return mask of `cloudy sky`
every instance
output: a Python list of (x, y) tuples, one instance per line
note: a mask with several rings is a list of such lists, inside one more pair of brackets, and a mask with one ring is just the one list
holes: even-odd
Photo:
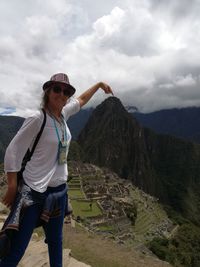
[[(26, 116), (39, 107), (43, 83), (48, 80), (53, 73), (60, 72), (65, 72), (70, 76), (70, 81), (77, 89), (76, 97), (97, 81), (104, 81), (112, 86), (115, 96), (121, 99), (124, 105), (134, 105), (142, 112), (149, 112), (166, 108), (200, 106), (200, 0), (108, 0), (104, 1), (80, 0), (0, 0), (0, 7), (0, 107), (0, 114), (14, 114)], [(95, 105), (99, 103), (106, 97), (100, 90), (93, 98), (90, 105)]]

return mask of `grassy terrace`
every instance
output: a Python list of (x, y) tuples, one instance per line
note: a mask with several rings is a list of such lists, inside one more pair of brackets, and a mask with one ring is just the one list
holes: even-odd
[(75, 198), (84, 198), (84, 194), (83, 194), (82, 190), (73, 189), (69, 189), (68, 192), (68, 194), (70, 199)]
[(111, 231), (112, 232), (116, 230), (115, 227), (116, 229), (115, 225), (101, 225), (103, 226), (99, 226), (98, 229), (102, 231)]
[[(75, 217), (79, 216), (83, 218), (92, 217), (94, 217), (102, 214), (102, 212), (98, 205), (96, 201), (91, 201), (93, 202), (87, 201), (89, 202), (85, 201), (85, 195), (81, 188), (81, 183), (80, 178), (78, 178), (76, 177), (69, 182), (69, 188), (68, 193), (73, 209), (73, 213)], [(77, 188), (77, 185), (80, 185), (80, 188)], [(92, 203), (92, 205), (90, 208), (90, 203)]]
[(75, 216), (88, 217), (92, 217), (97, 216), (102, 214), (102, 213), (95, 200), (94, 202), (93, 200), (92, 204), (92, 208), (90, 208), (90, 202), (81, 201), (77, 200), (71, 200), (71, 203), (73, 208), (73, 212)]
[(137, 204), (137, 218), (135, 224), (133, 228), (133, 232), (135, 236), (135, 240), (133, 241), (133, 245), (138, 245), (138, 242), (144, 242), (146, 234), (151, 232), (155, 227), (156, 225), (160, 224), (163, 220), (167, 219), (167, 215), (158, 202), (151, 202), (150, 207), (151, 205), (151, 210), (146, 207), (144, 207), (144, 202), (147, 206), (151, 200), (147, 199), (145, 201), (145, 198), (143, 194), (142, 196), (138, 190), (132, 190), (130, 193), (132, 197)]

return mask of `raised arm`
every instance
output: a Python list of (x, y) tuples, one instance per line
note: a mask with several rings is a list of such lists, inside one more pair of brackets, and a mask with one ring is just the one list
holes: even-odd
[(76, 99), (79, 101), (80, 105), (80, 107), (84, 106), (98, 90), (99, 89), (101, 88), (106, 94), (112, 94), (113, 96), (113, 92), (110, 86), (103, 82), (100, 82), (94, 85), (90, 88), (87, 90)]

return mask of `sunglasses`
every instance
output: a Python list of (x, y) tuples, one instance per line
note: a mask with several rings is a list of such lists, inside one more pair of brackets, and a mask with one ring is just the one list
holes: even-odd
[(67, 96), (71, 96), (71, 91), (70, 90), (66, 88), (64, 89), (60, 86), (58, 85), (56, 85), (52, 87), (53, 92), (57, 94), (60, 94), (62, 91), (64, 95)]

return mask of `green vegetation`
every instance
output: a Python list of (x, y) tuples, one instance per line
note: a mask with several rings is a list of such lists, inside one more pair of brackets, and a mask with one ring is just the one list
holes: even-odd
[(166, 212), (168, 216), (174, 223), (179, 225), (186, 224), (190, 223), (190, 221), (186, 219), (179, 213), (175, 211), (172, 207), (165, 205), (163, 207)]
[(92, 208), (90, 208), (90, 202), (83, 201), (79, 200), (71, 200), (71, 202), (73, 209), (73, 213), (76, 217), (79, 216), (82, 218), (89, 217), (97, 216), (102, 214), (102, 213), (95, 200), (94, 202), (93, 200), (92, 204)]
[(81, 188), (81, 181), (80, 177), (73, 177), (68, 184), (69, 187), (68, 194), (71, 201), (71, 204), (73, 209), (73, 213), (75, 217), (79, 216), (82, 219), (90, 217), (94, 217), (102, 214), (102, 212), (98, 205), (96, 201), (92, 200), (86, 200), (85, 197), (84, 193)]
[(137, 206), (134, 201), (132, 201), (132, 205), (128, 206), (125, 208), (125, 212), (128, 218), (131, 220), (133, 226), (134, 224), (135, 226), (135, 222), (137, 218)]
[(74, 189), (72, 189), (68, 191), (68, 194), (69, 198), (84, 198), (84, 195), (82, 191), (77, 189), (78, 190)]
[(73, 160), (80, 161), (81, 159), (81, 149), (79, 145), (76, 141), (71, 141), (70, 147), (69, 149), (68, 160)]
[(191, 224), (184, 224), (179, 227), (177, 231), (171, 239), (161, 238), (155, 238), (149, 243), (149, 247), (153, 253), (157, 255), (161, 259), (170, 262), (173, 266), (178, 267), (200, 267), (200, 255), (199, 251), (200, 245), (200, 228), (197, 227), (190, 223)]
[(113, 231), (111, 232), (115, 231), (115, 226), (113, 225), (100, 225), (102, 226), (98, 226), (98, 229), (102, 231), (110, 231), (108, 232)]
[[(154, 139), (156, 152), (151, 154), (151, 160), (156, 174), (154, 179), (157, 181), (156, 188), (156, 194), (161, 202), (170, 206), (183, 216), (191, 221), (196, 224), (199, 224), (200, 216), (200, 204), (199, 206), (200, 200), (199, 188), (200, 178), (200, 167), (199, 163), (200, 157), (200, 146), (197, 144), (184, 141), (186, 140), (177, 139), (173, 137), (162, 135), (152, 136), (152, 141)], [(155, 194), (153, 192), (150, 194)]]
[(137, 217), (135, 221), (135, 224), (133, 228), (134, 233), (136, 236), (136, 240), (138, 236), (138, 238), (144, 240), (145, 238), (145, 234), (146, 234), (152, 231), (158, 224), (162, 222), (168, 218), (167, 214), (163, 209), (161, 205), (156, 201), (155, 201), (151, 198), (142, 192), (142, 191), (135, 188), (135, 189), (130, 191), (131, 196), (137, 207), (136, 212), (137, 210)]

